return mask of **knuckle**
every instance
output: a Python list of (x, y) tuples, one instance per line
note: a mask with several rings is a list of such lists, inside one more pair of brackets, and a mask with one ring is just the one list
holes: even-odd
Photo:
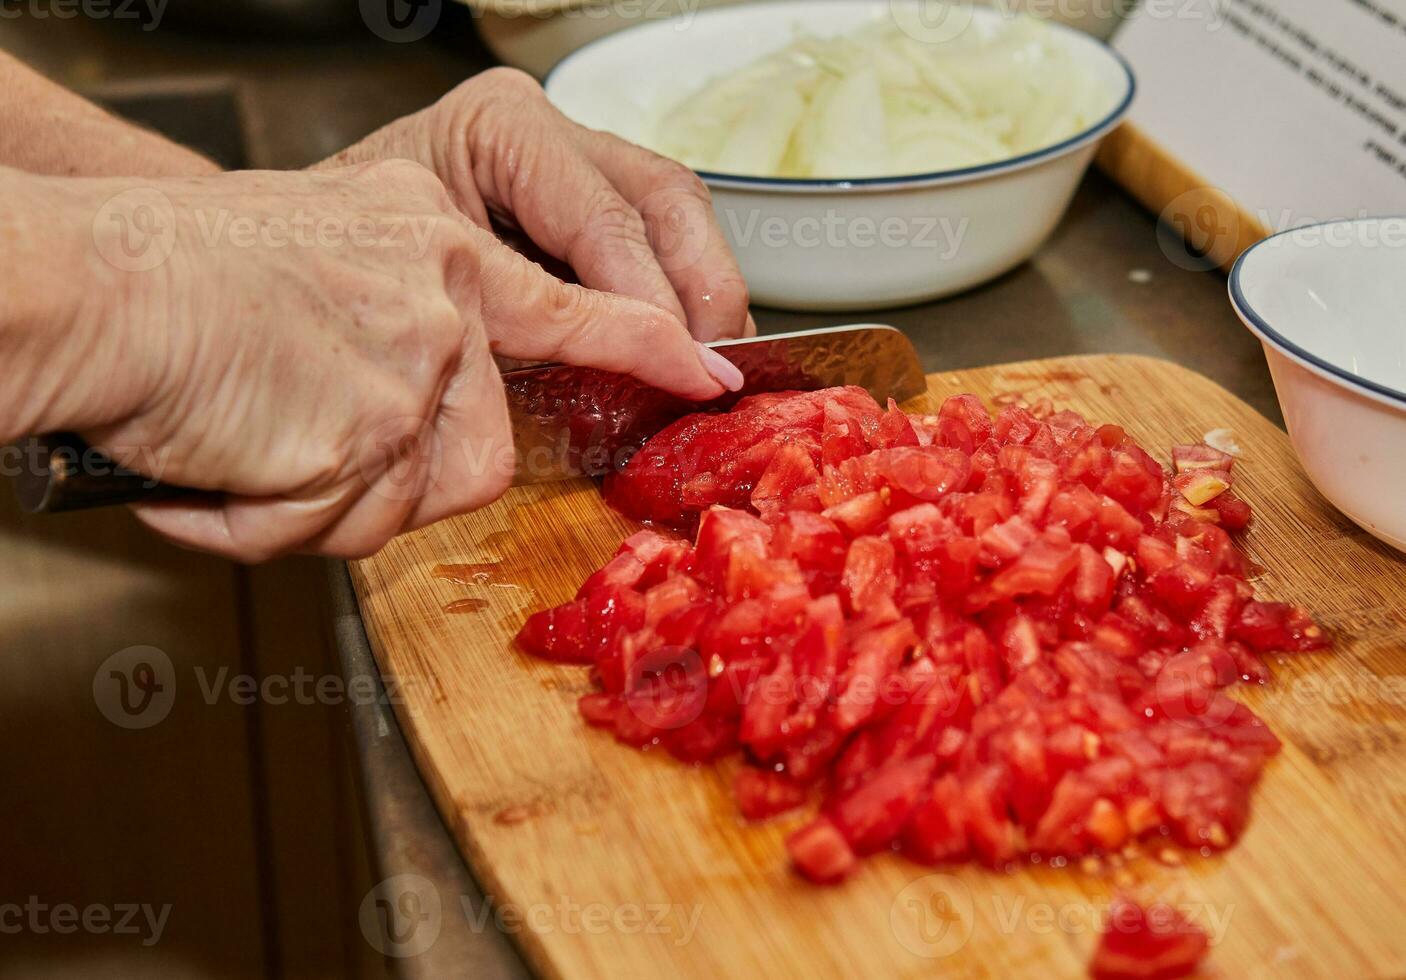
[(457, 306), (446, 297), (441, 297), (425, 319), (426, 350), (438, 367), (457, 360), (463, 349), (463, 319)]
[(359, 174), (362, 178), (385, 184), (394, 189), (403, 191), (428, 199), (434, 203), (437, 209), (443, 210), (450, 200), (448, 192), (440, 178), (428, 168), (413, 160), (397, 158), (391, 158), (367, 163)]
[(718, 277), (713, 287), (712, 292), (715, 304), (722, 308), (727, 314), (735, 314), (741, 321), (750, 306), (750, 290), (744, 278), (739, 272), (729, 272)]
[(357, 174), (365, 179), (377, 179), (399, 184), (408, 183), (423, 179), (423, 175), (433, 177), (432, 173), (426, 168), (412, 160), (401, 158), (387, 158), (376, 160), (363, 164)]
[[(434, 227), (432, 245), (439, 255), (443, 277), (443, 300), (452, 308), (456, 319), (461, 319), (454, 298), (468, 303), (473, 294), (484, 266), (478, 238), (460, 221), (439, 221)], [(440, 311), (442, 316), (450, 311)]]
[(307, 488), (321, 489), (335, 486), (346, 479), (348, 467), (355, 466), (349, 446), (341, 440), (320, 440), (314, 445), (300, 450), (300, 470), (303, 475), (300, 486)]
[(480, 263), (478, 240), (465, 222), (451, 218), (437, 218), (432, 225), (430, 241), (444, 259), (449, 269), (461, 275), (475, 277), (479, 271)]
[(614, 295), (594, 292), (553, 279), (543, 285), (539, 298), (538, 310), (551, 337), (550, 360), (568, 359), (573, 351), (600, 349), (605, 343), (617, 348), (628, 329), (617, 329), (613, 335), (601, 336), (602, 324), (609, 323), (616, 328), (625, 328), (628, 318), (628, 302)]
[(475, 80), (486, 89), (491, 89), (497, 92), (512, 94), (522, 97), (538, 98), (543, 95), (541, 87), (531, 75), (519, 69), (503, 66), (498, 66), (481, 73)]
[(408, 440), (418, 440), (426, 434), (422, 431), (428, 421), (425, 417), (425, 400), (416, 386), (408, 380), (392, 387), (383, 400), (382, 409), (388, 420), (386, 434), (400, 444)]
[(711, 204), (711, 193), (707, 186), (693, 170), (680, 162), (655, 154), (650, 154), (653, 158), (650, 164), (653, 175), (660, 184), (680, 191), (701, 202)]
[(472, 468), (471, 480), (465, 481), (460, 507), (465, 511), (485, 506), (500, 498), (511, 487), (514, 475), (515, 451), (505, 403), (500, 403), (493, 418), (487, 422), (487, 427), (476, 438), (473, 454), (478, 462)]
[(645, 223), (642, 217), (623, 197), (611, 190), (603, 190), (597, 194), (588, 209), (586, 223), (578, 230), (577, 243), (588, 239), (602, 243), (623, 242), (633, 244), (642, 243), (647, 240)]
[(538, 278), (537, 308), (551, 323), (576, 329), (589, 320), (584, 308), (590, 301), (588, 292), (549, 275), (545, 274)]
[[(512, 486), (512, 471), (508, 466), (494, 468), (485, 475), (476, 488), (478, 500), (472, 505), (479, 508), (500, 498)], [(500, 441), (498, 449), (511, 450), (511, 441)], [(511, 459), (511, 455), (507, 452), (504, 457)]]

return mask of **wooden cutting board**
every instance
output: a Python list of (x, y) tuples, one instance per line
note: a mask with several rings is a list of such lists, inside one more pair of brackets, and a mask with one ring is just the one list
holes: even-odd
[[(1406, 933), (1401, 896), (1406, 869), (1406, 563), (1332, 510), (1303, 477), (1284, 433), (1210, 380), (1164, 361), (1090, 355), (929, 376), (932, 404), (953, 393), (1051, 399), (1097, 420), (1121, 423), (1154, 454), (1218, 428), (1232, 428), (1244, 450), (1237, 487), (1257, 510), (1244, 547), (1267, 569), (1260, 591), (1305, 602), (1341, 639), (1335, 653), (1277, 659), (1273, 684), (1240, 693), (1287, 743), (1257, 789), (1249, 830), (1231, 852), (1169, 866), (1145, 856), (1097, 869), (1030, 867), (1004, 874), (970, 866), (931, 870), (885, 854), (837, 889), (812, 887), (789, 872), (782, 840), (801, 817), (750, 827), (739, 821), (727, 790), (734, 766), (689, 768), (658, 752), (640, 754), (581, 724), (574, 701), (590, 688), (585, 671), (535, 662), (511, 648), (510, 639), (529, 611), (565, 600), (634, 527), (605, 507), (594, 484), (584, 481), (517, 489), (491, 508), (402, 537), (352, 570), (366, 626), (412, 752), (459, 846), (535, 970), (548, 977), (1082, 976), (1114, 887), (1184, 905), (1215, 940), (1208, 975), (1228, 977), (1398, 977), (1406, 975)], [(482, 565), (460, 573), (467, 585), (433, 575), (443, 563)]]

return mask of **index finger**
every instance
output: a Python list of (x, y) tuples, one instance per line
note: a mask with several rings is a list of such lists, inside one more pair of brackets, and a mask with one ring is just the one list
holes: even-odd
[(515, 358), (558, 361), (623, 373), (693, 401), (706, 401), (742, 387), (742, 374), (724, 357), (694, 341), (676, 316), (645, 301), (597, 291), (563, 282), (480, 230), (484, 239), (479, 248), (479, 297), (483, 324), (493, 353)]

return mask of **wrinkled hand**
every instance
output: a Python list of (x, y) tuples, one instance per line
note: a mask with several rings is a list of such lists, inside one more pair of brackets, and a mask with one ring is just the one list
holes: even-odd
[[(137, 507), (141, 520), (179, 543), (246, 561), (298, 550), (346, 557), (370, 554), (396, 534), (485, 504), (503, 492), (513, 473), (513, 451), (501, 379), (492, 356), (565, 361), (628, 373), (693, 400), (713, 399), (724, 389), (704, 365), (710, 359), (670, 315), (647, 303), (561, 283), (458, 212), (438, 178), (416, 163), (400, 160), (318, 172), (240, 173), (189, 179), (75, 181), (64, 185), (65, 199), (85, 210), (96, 250), (114, 264), (104, 216), (131, 186), (166, 203), (176, 229), (166, 257), (152, 268), (109, 268), (65, 350), (84, 351), (85, 361), (71, 365), (76, 388), (102, 389), (108, 379), (124, 379), (121, 396), (94, 394), (61, 419), (99, 448), (147, 446), (164, 465), (154, 475), (167, 482), (224, 492), (212, 502), (173, 501)], [(136, 219), (118, 214), (111, 233), (126, 232)]]
[(568, 264), (583, 285), (645, 300), (677, 316), (697, 339), (704, 341), (755, 334), (745, 283), (715, 219), (707, 189), (688, 168), (605, 133), (585, 129), (560, 115), (531, 77), (513, 69), (493, 69), (463, 83), (431, 107), (389, 125), (329, 160), (333, 165), (397, 157), (412, 159), (432, 169), (445, 183), (461, 211), (486, 229), (491, 215), (518, 226), (543, 252)]

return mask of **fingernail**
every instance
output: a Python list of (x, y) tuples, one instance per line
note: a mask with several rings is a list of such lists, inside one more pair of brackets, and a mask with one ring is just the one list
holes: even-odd
[(695, 342), (702, 363), (708, 373), (729, 391), (738, 391), (743, 387), (744, 377), (740, 370), (731, 362), (718, 352), (701, 343)]

